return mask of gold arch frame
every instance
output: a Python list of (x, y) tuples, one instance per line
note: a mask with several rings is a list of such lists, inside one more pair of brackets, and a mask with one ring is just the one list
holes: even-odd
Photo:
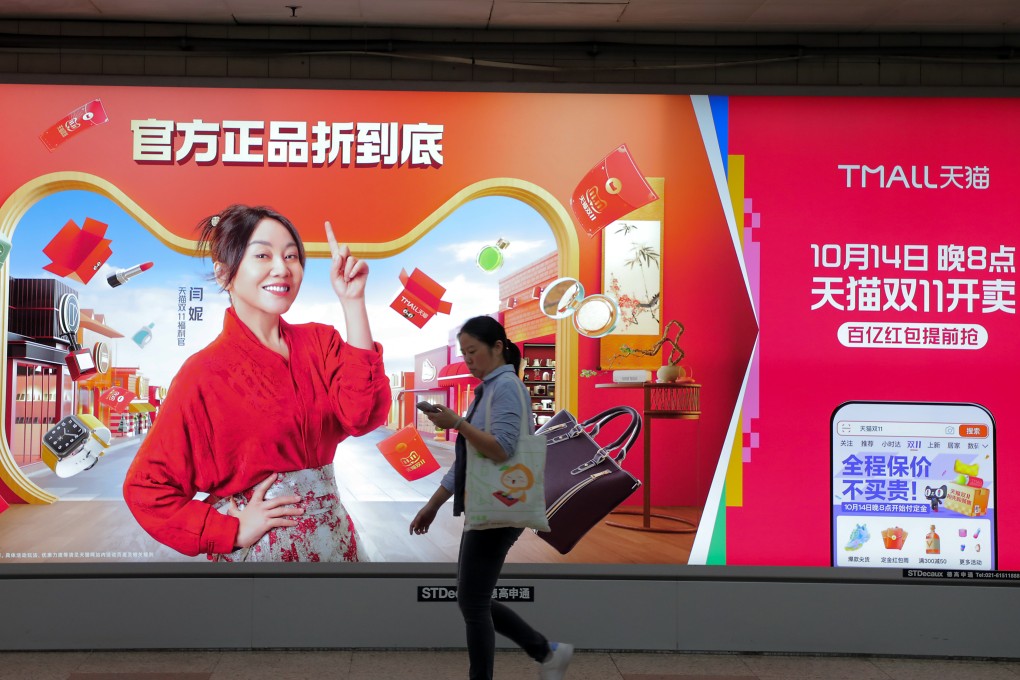
[[(474, 183), (458, 192), (407, 234), (390, 242), (374, 244), (350, 244), (351, 252), (359, 257), (380, 258), (391, 256), (408, 248), (434, 228), (459, 207), (475, 199), (490, 196), (504, 196), (518, 199), (535, 209), (552, 228), (559, 254), (559, 276), (577, 278), (579, 274), (579, 243), (569, 213), (553, 195), (538, 185), (514, 178), (493, 178)], [(196, 242), (173, 234), (112, 183), (98, 176), (79, 172), (57, 172), (38, 177), (19, 188), (0, 207), (0, 233), (11, 238), (17, 225), (28, 210), (41, 199), (63, 191), (78, 190), (91, 191), (110, 199), (168, 247), (182, 254), (194, 255)], [(559, 375), (567, 377), (557, 387), (558, 407), (577, 411), (578, 338), (567, 319), (557, 320), (557, 335), (567, 341), (557, 343), (555, 352)], [(56, 502), (57, 497), (42, 489), (25, 476), (15, 463), (7, 443), (6, 420), (5, 416), (0, 426), (0, 479), (26, 503), (45, 504)], [(5, 264), (0, 275), (0, 299), (2, 306), (0, 318), (0, 373), (6, 381), (9, 269)], [(309, 256), (325, 257), (329, 255), (328, 243), (312, 242), (305, 247)], [(0, 413), (7, 414), (7, 390), (0, 388)]]

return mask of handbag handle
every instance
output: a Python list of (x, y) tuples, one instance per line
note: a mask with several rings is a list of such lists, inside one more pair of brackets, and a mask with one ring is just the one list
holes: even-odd
[(599, 432), (602, 426), (621, 415), (629, 415), (631, 420), (620, 436), (612, 444), (601, 448), (608, 454), (615, 449), (619, 449), (617, 453), (613, 458), (618, 463), (624, 460), (628, 451), (632, 447), (641, 431), (642, 423), (642, 418), (637, 410), (629, 406), (620, 405), (606, 410), (589, 418), (579, 425), (587, 430), (589, 426), (593, 426), (589, 433), (593, 439)]

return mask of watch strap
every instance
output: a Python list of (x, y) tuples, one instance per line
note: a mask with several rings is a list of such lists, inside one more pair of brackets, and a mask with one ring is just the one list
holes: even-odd
[(75, 415), (91, 432), (91, 438), (97, 441), (103, 448), (107, 448), (110, 444), (112, 439), (112, 435), (109, 427), (92, 414), (81, 413)]
[(112, 437), (110, 430), (105, 424), (93, 415), (81, 413), (73, 416), (90, 433), (85, 442), (74, 454), (59, 458), (45, 445), (42, 450), (42, 458), (46, 465), (51, 468), (58, 477), (65, 478), (76, 475), (94, 466), (110, 445)]

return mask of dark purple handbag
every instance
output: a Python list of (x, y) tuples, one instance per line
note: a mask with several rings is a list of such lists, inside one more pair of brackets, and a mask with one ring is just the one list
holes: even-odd
[[(586, 533), (641, 486), (641, 482), (621, 467), (620, 463), (639, 435), (642, 423), (641, 415), (632, 407), (616, 406), (580, 423), (567, 411), (561, 410), (535, 432), (547, 437), (547, 450), (545, 480), (546, 507), (550, 530), (536, 533), (562, 554), (568, 553)], [(601, 446), (594, 438), (604, 425), (617, 417), (628, 417), (629, 421), (622, 434), (609, 446)]]

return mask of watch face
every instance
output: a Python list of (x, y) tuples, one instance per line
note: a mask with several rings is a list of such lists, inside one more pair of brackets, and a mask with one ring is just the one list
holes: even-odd
[(59, 458), (63, 458), (76, 450), (89, 436), (89, 432), (78, 419), (72, 416), (67, 416), (60, 421), (43, 436), (43, 443)]

